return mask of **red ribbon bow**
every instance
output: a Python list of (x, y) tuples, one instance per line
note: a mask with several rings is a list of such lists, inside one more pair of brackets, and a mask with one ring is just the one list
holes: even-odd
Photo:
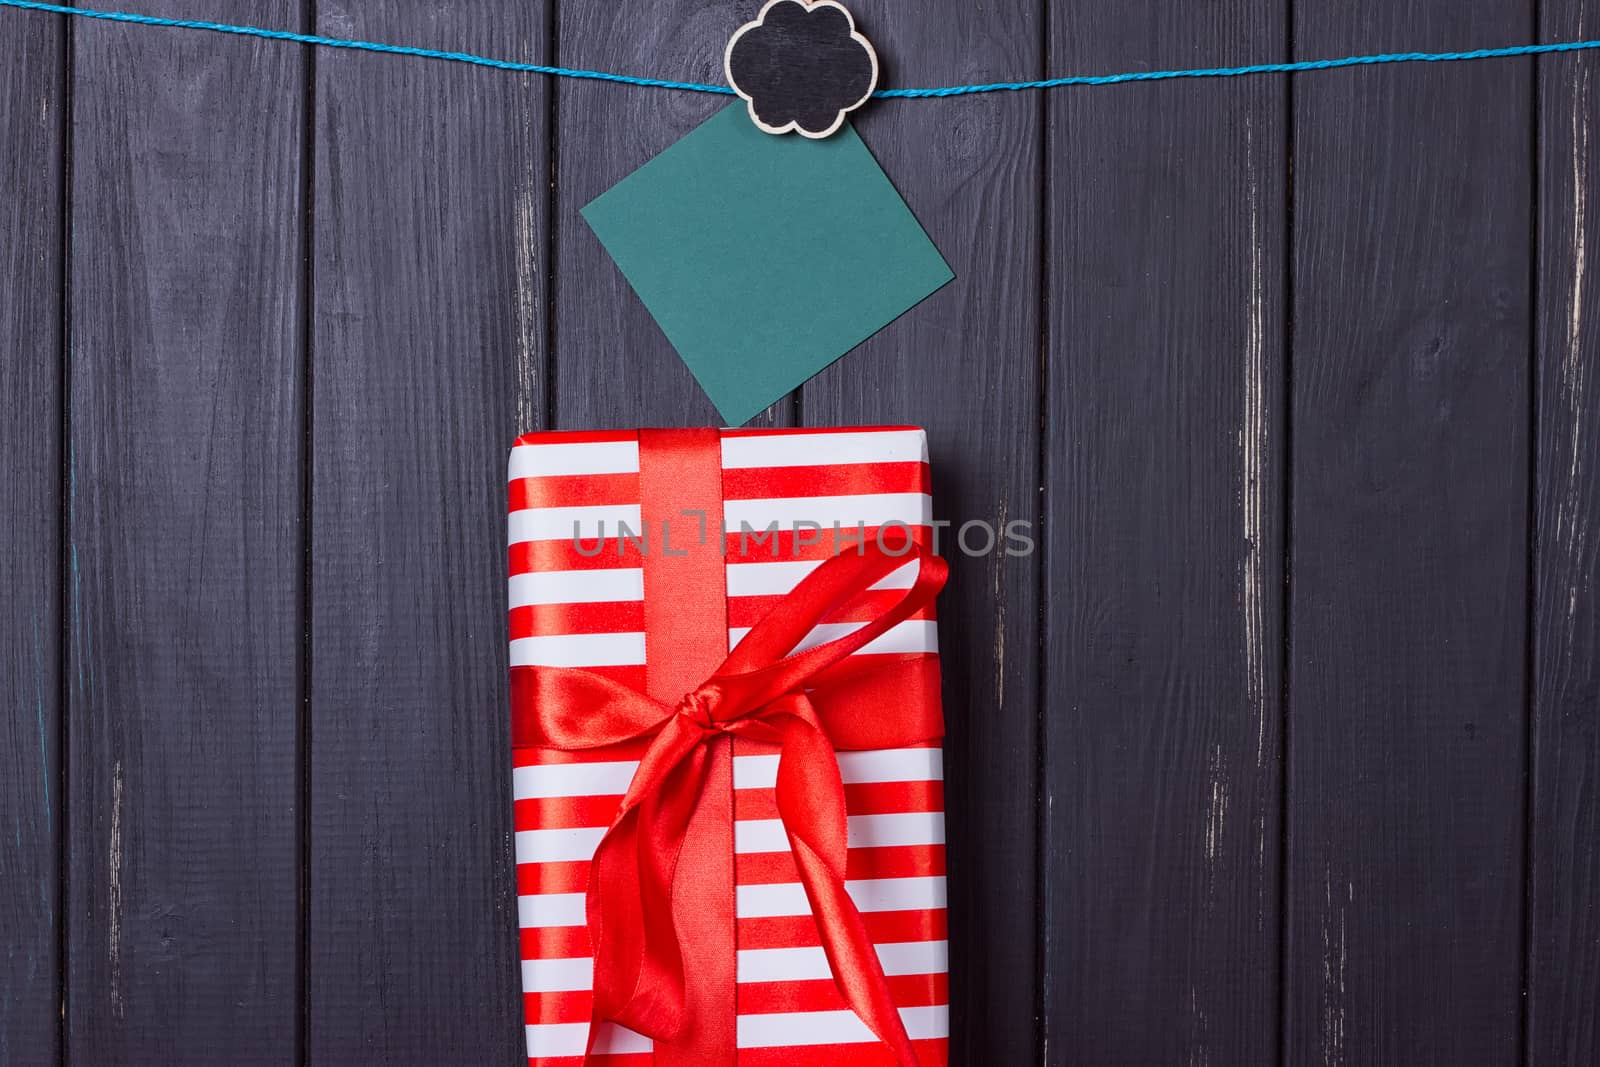
[[(858, 554), (833, 556), (815, 569), (744, 637), (710, 679), (671, 706), (597, 674), (574, 668), (518, 667), (512, 673), (515, 744), (575, 751), (652, 738), (618, 812), (595, 852), (588, 881), (587, 919), (594, 956), (593, 1008), (588, 1049), (592, 1058), (599, 1022), (608, 1019), (660, 1041), (671, 1041), (692, 1022), (688, 984), (673, 907), (674, 878), (685, 839), (705, 785), (709, 743), (727, 734), (782, 745), (775, 792), (779, 812), (837, 985), (846, 1001), (903, 1066), (918, 1063), (862, 919), (846, 890), (847, 815), (836, 750), (888, 748), (935, 740), (943, 734), (937, 702), (905, 699), (927, 677), (925, 658), (875, 655), (880, 664), (840, 664), (846, 657), (931, 603), (946, 579), (946, 564), (917, 545), (898, 557), (866, 544)], [(915, 582), (905, 594), (849, 635), (804, 651), (792, 652), (818, 623), (837, 612), (874, 603), (867, 590), (913, 559), (919, 564)]]

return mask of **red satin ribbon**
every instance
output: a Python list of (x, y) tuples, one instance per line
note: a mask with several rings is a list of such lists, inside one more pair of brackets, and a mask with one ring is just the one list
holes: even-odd
[[(520, 667), (512, 670), (514, 744), (572, 751), (595, 749), (643, 738), (651, 739), (615, 819), (595, 852), (588, 883), (587, 916), (595, 963), (589, 1057), (600, 1021), (609, 1020), (668, 1043), (694, 1024), (689, 985), (673, 911), (674, 875), (706, 779), (709, 746), (728, 735), (781, 745), (775, 798), (835, 981), (844, 999), (905, 1067), (918, 1064), (862, 918), (845, 889), (848, 817), (835, 751), (898, 747), (937, 740), (943, 733), (934, 660), (919, 655), (873, 656), (870, 661), (840, 661), (931, 603), (946, 579), (946, 565), (919, 546), (894, 556), (869, 543), (858, 553), (839, 555), (821, 564), (749, 632), (711, 677), (672, 706), (594, 673), (572, 668)], [(869, 622), (849, 635), (803, 652), (790, 652), (824, 619), (863, 601), (876, 604)], [(911, 589), (891, 604), (862, 596), (876, 582), (914, 559), (919, 569)], [(731, 1062), (735, 1034), (725, 1034)]]

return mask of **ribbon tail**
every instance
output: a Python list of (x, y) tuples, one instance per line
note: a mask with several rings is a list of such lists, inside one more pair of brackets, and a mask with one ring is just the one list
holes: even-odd
[(697, 734), (673, 721), (658, 736), (635, 775), (619, 815), (597, 848), (590, 869), (586, 909), (594, 960), (593, 1001), (585, 1063), (592, 1063), (601, 1022), (611, 1021), (658, 1040), (671, 1040), (684, 1025), (687, 999), (686, 978), (672, 911), (672, 882), (687, 829), (701, 790), (708, 755)]
[(893, 1053), (901, 1067), (916, 1067), (919, 1063), (898, 1010), (893, 1001), (882, 966), (863, 921), (842, 880), (802, 841), (793, 842), (795, 860), (821, 934), (822, 944), (840, 993), (860, 1018)]
[(776, 784), (778, 807), (836, 985), (844, 999), (904, 1067), (916, 1067), (918, 1060), (890, 992), (882, 965), (862, 919), (844, 884), (847, 865), (848, 825), (843, 786), (833, 746), (818, 725), (813, 708), (803, 695), (795, 694), (783, 701), (787, 721), (782, 729), (782, 747)]
[(624, 813), (603, 838), (594, 855), (588, 880), (586, 908), (593, 960), (592, 1008), (585, 1063), (592, 1063), (602, 1022), (618, 1017), (639, 985), (647, 944), (643, 886), (645, 878), (637, 863), (640, 837), (638, 830), (639, 812), (635, 809)]
[(624, 1026), (659, 1040), (675, 1039), (685, 1025), (688, 998), (682, 952), (672, 905), (673, 882), (688, 829), (703, 787), (708, 755), (705, 745), (699, 745), (673, 773), (661, 789), (646, 796), (641, 806), (641, 830), (637, 842), (645, 941), (645, 952), (632, 998), (612, 1017)]

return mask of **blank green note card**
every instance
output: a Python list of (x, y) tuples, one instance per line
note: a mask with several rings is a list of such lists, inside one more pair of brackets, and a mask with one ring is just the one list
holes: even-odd
[(729, 425), (745, 422), (949, 281), (954, 275), (868, 150), (848, 124), (825, 141), (770, 135), (755, 128), (742, 102), (724, 109), (585, 207), (581, 213)]

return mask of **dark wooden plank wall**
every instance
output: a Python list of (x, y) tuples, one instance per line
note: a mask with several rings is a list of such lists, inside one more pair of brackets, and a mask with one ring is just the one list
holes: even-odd
[[(315, 1063), (500, 1063), (515, 1061), (522, 1043), (510, 822), (503, 592), (480, 576), (504, 571), (504, 463), (521, 404), (538, 411), (545, 348), (546, 82), (447, 64), (398, 65), (369, 54), (344, 63), (319, 56), (314, 85), (311, 361), (309, 607), (309, 796), (306, 1060)], [(536, 63), (546, 58), (546, 14), (542, 4), (320, 3), (317, 24), (321, 33), (478, 51)]]
[[(958, 274), (956, 281), (760, 419), (768, 424), (918, 423), (929, 427), (940, 518), (1033, 523), (1035, 555), (955, 560), (944, 604), (956, 1062), (1591, 1064), (1600, 1053), (1600, 804), (1597, 418), (1592, 127), (1596, 58), (1569, 57), (874, 105), (858, 126)], [(515, 1062), (519, 1054), (500, 587), (504, 449), (522, 429), (715, 422), (714, 413), (576, 211), (726, 101), (395, 59), (3, 13), (0, 344), (6, 601), (0, 613), (7, 861), (0, 869), (0, 1062)], [(923, 5), (914, 16), (864, 0), (856, 11), (898, 85), (1593, 36), (1596, 0), (1312, 3)], [(140, 10), (715, 81), (725, 36), (757, 4), (546, 5), (150, 0)]]
[[(301, 571), (299, 253), (302, 54), (260, 41), (134, 34), (104, 23), (73, 25), (71, 92), (68, 489), (68, 788), (67, 1052), (77, 1064), (293, 1057), (300, 992), (296, 963), (298, 916), (297, 738)], [(151, 10), (295, 26), (296, 6), (283, 0), (228, 4), (167, 0)]]
[(29, 19), (0, 36), (0, 279), (0, 492), (0, 666), (0, 847), (6, 850), (0, 864), (0, 1064), (57, 1058), (61, 911), (58, 862), (65, 810), (60, 776), (61, 542), (61, 424), (62, 380), (61, 192), (66, 103), (64, 29), (56, 20)]
[[(1048, 508), (1044, 714), (1047, 1057), (1051, 1063), (1271, 1063), (1277, 1041), (1280, 708), (1286, 85), (1281, 81), (1230, 81), (1198, 95), (1173, 82), (1051, 98), (1045, 494)], [(1205, 6), (1142, 1), (1114, 6), (1077, 2), (1052, 21), (1052, 68), (1117, 70), (1280, 59), (1286, 48), (1283, 6), (1271, 0), (1237, 0)]]
[[(1600, 840), (1600, 501), (1600, 290), (1587, 258), (1600, 249), (1600, 204), (1591, 199), (1600, 185), (1600, 60), (1587, 56), (1574, 63), (1541, 62), (1537, 88), (1537, 257), (1533, 398), (1536, 425), (1531, 697), (1532, 791), (1527, 953), (1528, 981), (1527, 1060), (1533, 1067), (1600, 1062)], [(1544, 0), (1540, 8), (1542, 39), (1555, 40), (1594, 35), (1600, 27), (1600, 3), (1595, 0)]]
[[(1287, 832), (1286, 1055), (1291, 1063), (1512, 1063), (1519, 1051), (1522, 969), (1530, 395), (1532, 62), (1465, 67), (1409, 66), (1299, 78), (1294, 85), (1290, 522)], [(1354, 3), (1295, 5), (1294, 46), (1302, 56), (1470, 47), (1473, 41), (1531, 39), (1531, 3), (1466, 5), (1440, 0), (1404, 6), (1360, 0)]]

